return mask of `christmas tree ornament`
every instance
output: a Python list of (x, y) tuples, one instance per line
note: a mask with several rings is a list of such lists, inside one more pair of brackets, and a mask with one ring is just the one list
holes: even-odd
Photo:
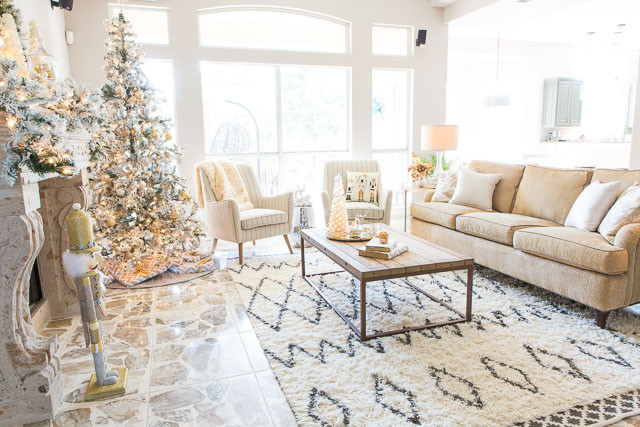
[(126, 386), (128, 373), (127, 368), (110, 371), (107, 370), (100, 321), (106, 317), (103, 299), (106, 290), (103, 284), (103, 277), (98, 270), (99, 263), (102, 261), (101, 248), (96, 245), (92, 229), (91, 217), (85, 212), (81, 210), (81, 204), (75, 203), (72, 207), (73, 211), (66, 218), (69, 241), (69, 248), (63, 255), (63, 262), (66, 272), (75, 279), (77, 292), (86, 347), (91, 348), (94, 364), (95, 373), (91, 376), (85, 397), (87, 401), (124, 394)]
[(342, 177), (339, 173), (334, 177), (334, 186), (333, 190), (328, 229), (327, 230), (327, 234), (329, 238), (346, 238), (348, 231), (348, 217)]

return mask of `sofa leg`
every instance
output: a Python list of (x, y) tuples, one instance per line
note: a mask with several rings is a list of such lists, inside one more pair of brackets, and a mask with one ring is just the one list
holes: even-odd
[(239, 265), (242, 265), (243, 263), (243, 243), (239, 243), (238, 246)]
[(293, 254), (293, 250), (292, 248), (287, 234), (284, 234), (283, 236), (288, 248), (290, 253)]
[(216, 238), (214, 238), (213, 242), (212, 251), (210, 251), (214, 254), (218, 243), (218, 239)]
[(610, 312), (611, 311), (605, 311), (605, 312), (597, 310), (595, 312), (595, 319), (596, 325), (600, 327), (601, 328), (605, 328), (608, 316), (609, 316)]

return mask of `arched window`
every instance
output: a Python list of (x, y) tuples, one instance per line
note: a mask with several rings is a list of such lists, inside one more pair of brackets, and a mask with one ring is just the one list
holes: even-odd
[(349, 52), (349, 23), (333, 17), (295, 9), (264, 7), (224, 7), (204, 10), (199, 13), (199, 24), (200, 46), (207, 47), (295, 51), (345, 54)]

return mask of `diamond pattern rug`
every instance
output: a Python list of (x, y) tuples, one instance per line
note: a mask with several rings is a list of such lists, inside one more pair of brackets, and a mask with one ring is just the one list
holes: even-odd
[[(478, 266), (474, 276), (474, 314), (472, 322), (361, 342), (344, 322), (300, 276), (300, 259), (293, 256), (248, 259), (244, 265), (229, 264), (229, 270), (273, 370), (301, 425), (343, 426), (350, 425), (466, 425), (573, 426), (604, 425), (640, 411), (640, 318), (627, 309), (611, 314), (607, 330), (596, 327), (589, 308), (488, 269)], [(368, 283), (367, 294), (368, 331), (390, 330), (410, 325), (426, 324), (448, 318), (452, 314), (412, 288), (404, 279)], [(327, 296), (357, 325), (359, 316), (359, 287), (346, 272), (316, 278)], [(443, 273), (406, 279), (460, 309), (464, 308), (466, 274)], [(308, 272), (335, 271), (338, 267), (321, 254), (310, 252), (308, 256)]]

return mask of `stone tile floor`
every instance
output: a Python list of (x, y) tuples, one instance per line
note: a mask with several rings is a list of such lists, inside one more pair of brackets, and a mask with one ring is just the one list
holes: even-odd
[[(222, 271), (184, 284), (143, 290), (109, 290), (106, 299), (108, 318), (102, 324), (109, 367), (128, 367), (130, 376), (126, 396), (88, 403), (82, 401), (93, 367), (91, 354), (84, 346), (83, 332), (78, 318), (51, 320), (42, 334), (58, 335), (66, 395), (64, 405), (52, 422), (35, 423), (39, 426), (102, 425), (158, 426), (222, 425), (229, 426), (296, 426), (296, 421), (265, 356), (227, 272)], [(256, 246), (246, 245), (245, 256), (287, 254), (282, 237), (258, 241)], [(236, 245), (220, 242), (217, 253), (223, 257), (223, 270), (228, 257), (230, 263), (237, 261)], [(640, 416), (618, 422), (617, 427), (640, 427)], [(202, 243), (210, 248), (211, 242)], [(640, 305), (633, 308), (640, 312)]]
[[(295, 418), (266, 359), (228, 273), (221, 271), (184, 284), (141, 290), (109, 290), (105, 298), (108, 318), (102, 322), (108, 367), (126, 367), (130, 370), (126, 396), (92, 402), (82, 402), (93, 367), (91, 353), (84, 345), (83, 333), (79, 318), (53, 320), (46, 325), (43, 335), (58, 335), (65, 391), (65, 403), (53, 421), (36, 424), (57, 426), (80, 425), (180, 426), (197, 425), (278, 426), (296, 426)], [(245, 249), (246, 256), (287, 253), (284, 239), (274, 240), (267, 239)], [(224, 257), (236, 258), (235, 245), (220, 243), (218, 253)]]

